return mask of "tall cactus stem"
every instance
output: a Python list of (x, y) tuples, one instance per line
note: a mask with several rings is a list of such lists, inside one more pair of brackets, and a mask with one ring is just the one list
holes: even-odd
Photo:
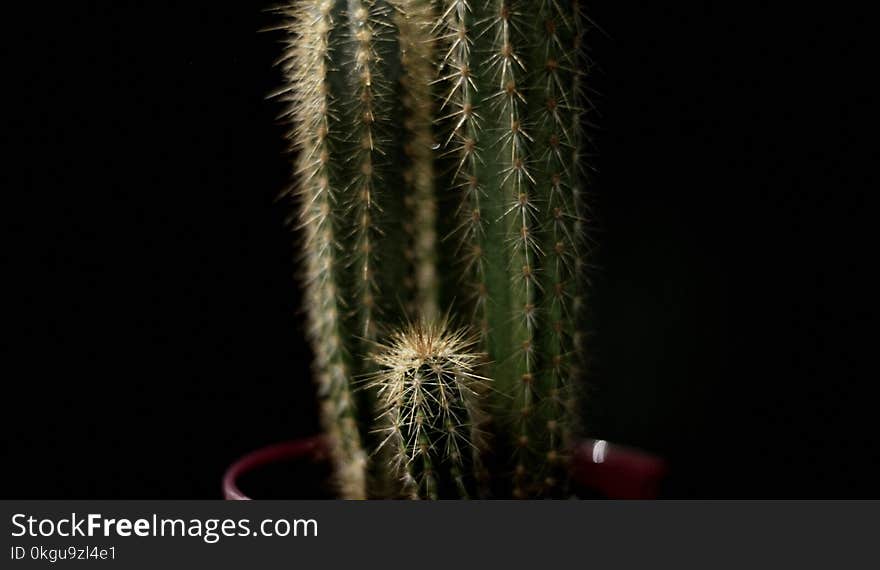
[(542, 253), (536, 235), (536, 216), (538, 209), (533, 192), (534, 181), (529, 156), (534, 141), (528, 131), (525, 110), (526, 60), (528, 52), (528, 39), (525, 33), (526, 24), (517, 3), (510, 0), (496, 0), (491, 21), (491, 33), (494, 37), (492, 55), (487, 62), (493, 87), (487, 103), (493, 115), (496, 132), (493, 143), (497, 148), (496, 159), (501, 166), (500, 177), (493, 191), (500, 193), (504, 202), (503, 221), (504, 243), (500, 246), (508, 252), (509, 304), (497, 319), (508, 319), (513, 343), (509, 350), (512, 366), (509, 382), (510, 393), (514, 396), (513, 414), (515, 446), (514, 496), (524, 496), (532, 474), (528, 468), (536, 442), (531, 420), (535, 403), (535, 352), (536, 296), (540, 288), (537, 259)]
[(575, 226), (580, 225), (573, 188), (573, 162), (569, 159), (576, 148), (572, 123), (578, 117), (572, 79), (578, 72), (574, 49), (575, 23), (567, 0), (543, 0), (540, 7), (539, 20), (535, 28), (536, 49), (533, 53), (532, 66), (535, 89), (529, 102), (536, 110), (536, 144), (538, 189), (541, 194), (544, 250), (546, 254), (542, 279), (545, 291), (542, 307), (543, 322), (541, 340), (544, 357), (539, 389), (543, 400), (538, 420), (546, 436), (541, 450), (547, 458), (540, 483), (545, 493), (553, 493), (564, 479), (562, 472), (566, 451), (563, 435), (568, 423), (569, 376), (575, 333), (574, 305), (576, 252)]
[[(407, 304), (406, 292), (399, 289), (409, 271), (405, 258), (406, 238), (403, 227), (405, 215), (402, 173), (395, 167), (403, 153), (403, 143), (393, 132), (401, 105), (401, 57), (398, 30), (395, 21), (396, 7), (386, 0), (348, 0), (343, 14), (348, 18), (348, 37), (339, 46), (338, 64), (345, 70), (347, 89), (342, 100), (341, 111), (348, 127), (345, 166), (348, 184), (344, 191), (347, 209), (343, 214), (352, 226), (346, 241), (349, 265), (353, 354), (358, 364), (356, 378), (373, 370), (367, 354), (383, 330), (398, 325), (401, 307)], [(375, 393), (370, 390), (358, 391), (362, 437), (371, 450), (377, 445), (369, 428), (379, 412)], [(371, 464), (368, 485), (372, 493), (382, 495), (390, 492), (392, 482), (380, 459)]]
[(292, 148), (298, 152), (295, 187), (299, 200), (299, 224), (304, 233), (304, 283), (309, 337), (315, 353), (314, 368), (322, 404), (322, 422), (328, 435), (340, 493), (344, 498), (366, 498), (366, 454), (362, 446), (355, 403), (349, 386), (352, 364), (346, 346), (347, 330), (343, 319), (347, 310), (342, 300), (340, 277), (343, 267), (338, 246), (341, 222), (336, 215), (342, 184), (338, 170), (334, 134), (336, 119), (333, 114), (335, 73), (330, 64), (331, 38), (340, 32), (333, 14), (334, 2), (326, 0), (319, 2), (303, 3), (284, 9), (289, 31), (282, 61), (286, 83), (279, 95), (288, 104), (285, 114), (292, 124), (289, 137)]
[(379, 146), (381, 142), (376, 123), (383, 118), (376, 106), (382, 103), (377, 97), (377, 89), (381, 89), (382, 78), (378, 68), (378, 54), (375, 49), (376, 33), (371, 7), (365, 0), (348, 0), (349, 25), (353, 51), (351, 55), (353, 66), (349, 75), (353, 132), (351, 163), (353, 171), (351, 185), (347, 192), (354, 223), (354, 240), (351, 256), (351, 263), (354, 269), (354, 281), (358, 334), (368, 341), (375, 340), (377, 332), (377, 302), (380, 284), (377, 278), (377, 242), (381, 237), (377, 219), (381, 213), (377, 185), (377, 159), (381, 160)]
[(439, 293), (437, 267), (437, 206), (434, 187), (435, 178), (433, 121), (434, 104), (430, 87), (433, 77), (433, 42), (428, 40), (434, 19), (433, 11), (429, 0), (399, 0), (396, 20), (400, 35), (401, 62), (403, 70), (401, 81), (404, 93), (401, 100), (405, 114), (403, 124), (406, 134), (404, 171), (403, 176), (407, 189), (405, 201), (409, 215), (405, 224), (410, 241), (407, 258), (413, 265), (413, 275), (409, 280), (414, 291), (408, 313), (411, 318), (439, 319)]
[(457, 217), (459, 222), (454, 230), (458, 235), (458, 257), (464, 260), (462, 278), (474, 320), (485, 339), (488, 332), (486, 313), (488, 290), (486, 283), (486, 224), (482, 208), (483, 188), (476, 172), (484, 165), (478, 145), (481, 133), (480, 117), (476, 109), (478, 98), (477, 85), (473, 72), (473, 61), (475, 17), (467, 0), (445, 0), (442, 6), (442, 14), (434, 29), (441, 41), (440, 78), (436, 81), (444, 85), (441, 90), (442, 99), (439, 110), (440, 121), (450, 126), (443, 148), (443, 157), (451, 157), (453, 165), (452, 184), (462, 194)]

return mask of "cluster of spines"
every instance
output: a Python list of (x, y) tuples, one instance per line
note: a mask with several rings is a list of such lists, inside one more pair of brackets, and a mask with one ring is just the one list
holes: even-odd
[(392, 334), (387, 344), (377, 346), (373, 359), (380, 369), (368, 377), (367, 385), (378, 392), (382, 406), (384, 421), (380, 431), (383, 435), (381, 446), (390, 449), (395, 471), (398, 475), (405, 496), (427, 499), (472, 497), (476, 488), (473, 474), (480, 439), (476, 427), (480, 419), (480, 384), (485, 380), (474, 372), (483, 356), (473, 351), (478, 339), (463, 330), (451, 331), (445, 319), (431, 321), (419, 320)]

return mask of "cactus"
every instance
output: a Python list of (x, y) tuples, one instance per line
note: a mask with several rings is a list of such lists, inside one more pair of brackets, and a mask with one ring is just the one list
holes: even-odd
[(517, 497), (559, 492), (563, 480), (566, 436), (572, 425), (572, 390), (579, 372), (577, 346), (581, 341), (577, 317), (584, 289), (581, 279), (585, 252), (581, 179), (582, 151), (581, 117), (584, 102), (577, 84), (581, 81), (583, 17), (577, 4), (567, 0), (495, 0), (485, 3), (470, 3), (466, 0), (444, 0), (438, 35), (445, 48), (440, 77), (446, 88), (440, 113), (448, 124), (447, 146), (454, 159), (455, 185), (463, 196), (458, 236), (465, 254), (464, 282), (472, 293), (470, 304), (492, 362), (485, 371), (495, 384), (495, 432), (506, 436), (495, 444), (507, 447), (506, 469), (511, 476), (511, 493)]
[[(416, 497), (473, 496), (488, 469), (493, 496), (558, 496), (565, 492), (566, 450), (575, 425), (577, 389), (582, 371), (587, 212), (584, 200), (585, 20), (577, 0), (437, 0), (297, 0), (280, 9), (286, 34), (283, 61), (285, 84), (278, 94), (287, 104), (285, 116), (291, 123), (290, 140), (297, 157), (294, 187), (298, 196), (306, 305), (324, 425), (329, 436), (342, 496), (351, 498), (403, 494)], [(449, 332), (441, 305), (477, 334), (472, 343), (468, 332)], [(473, 434), (491, 431), (491, 452)], [(447, 285), (450, 275), (457, 280), (454, 290)], [(462, 448), (481, 450), (475, 457)]]
[(451, 331), (444, 320), (419, 320), (390, 335), (389, 344), (379, 346), (372, 357), (381, 369), (370, 377), (368, 386), (376, 390), (380, 396), (387, 427), (381, 428), (384, 436), (381, 446), (387, 445), (391, 450), (393, 469), (401, 482), (402, 492), (414, 498), (436, 499), (443, 497), (469, 498), (476, 493), (475, 466), (479, 462), (481, 410), (480, 401), (484, 380), (474, 372), (482, 357), (473, 350), (479, 340), (469, 336), (465, 329)]

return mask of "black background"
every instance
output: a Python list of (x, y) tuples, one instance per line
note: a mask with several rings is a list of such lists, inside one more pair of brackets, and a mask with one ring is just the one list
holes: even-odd
[[(313, 433), (317, 426), (295, 279), (294, 239), (283, 222), (291, 206), (275, 199), (290, 175), (276, 103), (264, 98), (281, 80), (272, 63), (279, 53), (278, 34), (256, 32), (274, 21), (259, 3), (76, 2), (4, 11), (4, 90), (3, 164), (4, 294), (2, 497), (7, 498), (217, 498), (224, 466), (259, 445)], [(595, 276), (592, 396), (588, 424), (591, 434), (649, 449), (670, 459), (673, 469), (664, 494), (687, 497), (782, 497), (874, 496), (879, 455), (866, 386), (872, 379), (854, 364), (870, 338), (857, 332), (867, 319), (855, 272), (864, 263), (854, 247), (867, 239), (857, 217), (870, 181), (846, 166), (864, 154), (848, 127), (866, 96), (845, 86), (844, 64), (857, 55), (854, 14), (838, 19), (803, 12), (772, 14), (760, 3), (753, 10), (648, 2), (596, 2), (589, 13), (605, 32), (592, 34), (598, 119), (595, 198), (600, 246)], [(829, 39), (845, 25), (846, 41)]]

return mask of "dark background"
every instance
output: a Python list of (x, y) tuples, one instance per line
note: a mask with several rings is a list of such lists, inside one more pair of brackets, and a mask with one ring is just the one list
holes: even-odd
[[(258, 3), (77, 2), (3, 11), (5, 116), (3, 164), (4, 290), (2, 497), (7, 498), (215, 498), (224, 466), (255, 446), (313, 433), (317, 428), (295, 273), (293, 237), (283, 224), (290, 205), (274, 200), (290, 174), (276, 103), (263, 97), (279, 84), (277, 34), (256, 32), (273, 22)], [(640, 2), (596, 2), (589, 13), (605, 32), (592, 34), (598, 109), (595, 203), (600, 222), (594, 301), (593, 373), (588, 428), (596, 436), (643, 447), (670, 458), (673, 470), (663, 493), (682, 497), (873, 497), (880, 458), (866, 387), (875, 377), (856, 368), (856, 356), (869, 348), (858, 330), (868, 322), (855, 271), (864, 263), (852, 246), (867, 239), (857, 219), (869, 181), (846, 166), (866, 152), (852, 138), (849, 123), (867, 96), (845, 87), (843, 65), (857, 55), (855, 19), (804, 13), (771, 14), (760, 2), (753, 10)], [(847, 25), (847, 41), (828, 39)], [(846, 104), (831, 101), (845, 90)]]

